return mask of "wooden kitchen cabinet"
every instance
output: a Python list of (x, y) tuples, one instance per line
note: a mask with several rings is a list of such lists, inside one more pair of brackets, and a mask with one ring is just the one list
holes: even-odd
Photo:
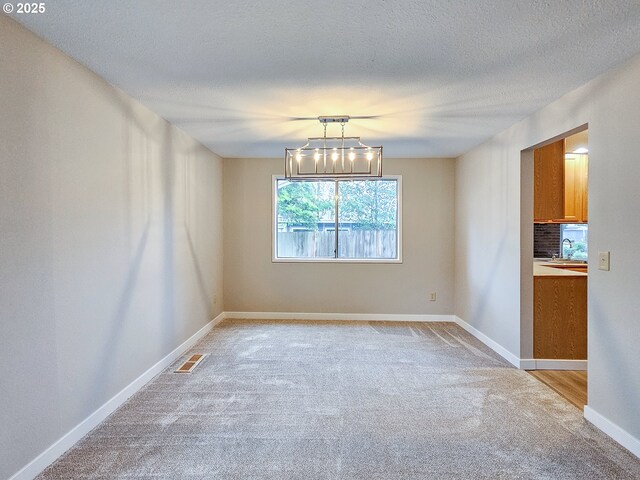
[(535, 276), (534, 284), (534, 359), (566, 359), (583, 360), (587, 359), (587, 276)]
[(587, 190), (588, 157), (585, 155), (567, 155), (565, 159), (565, 198), (564, 223), (586, 223), (588, 219)]
[(583, 154), (582, 159), (581, 173), (582, 185), (582, 223), (588, 223), (588, 156)]
[(564, 139), (534, 150), (534, 222), (547, 222), (564, 217)]
[(587, 189), (588, 167), (588, 156), (575, 154), (565, 155), (564, 139), (534, 150), (534, 223), (588, 223)]

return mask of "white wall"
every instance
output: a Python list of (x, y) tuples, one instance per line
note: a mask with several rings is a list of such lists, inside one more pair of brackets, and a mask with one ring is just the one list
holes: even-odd
[[(412, 314), (451, 314), (453, 306), (453, 209), (454, 160), (450, 159), (385, 159), (383, 173), (403, 175), (403, 264), (272, 263), (272, 174), (283, 174), (282, 159), (224, 159), (224, 275), (225, 309), (229, 311)], [(428, 301), (428, 292), (438, 292), (437, 302)]]
[[(640, 55), (621, 67), (568, 94), (456, 160), (456, 243), (455, 314), (519, 357), (529, 354), (521, 345), (520, 309), (520, 287), (521, 151), (586, 123), (589, 127), (589, 259), (590, 265), (588, 315), (589, 407), (623, 429), (637, 440), (640, 436), (640, 323), (638, 315), (640, 308), (640, 254), (638, 248), (640, 233), (640, 160)], [(595, 268), (598, 251), (611, 250), (611, 272), (600, 271)]]
[[(222, 310), (222, 161), (201, 145), (5, 16), (0, 15), (0, 279), (0, 478), (8, 478), (209, 321)], [(216, 294), (220, 304), (212, 304)]]

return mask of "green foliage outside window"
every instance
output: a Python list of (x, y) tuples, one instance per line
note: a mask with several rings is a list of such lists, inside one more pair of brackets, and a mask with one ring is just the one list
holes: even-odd
[(339, 182), (339, 222), (353, 222), (353, 229), (360, 230), (396, 230), (397, 181), (352, 181), (352, 182)]
[(278, 209), (279, 221), (313, 230), (317, 230), (322, 217), (333, 208), (333, 182), (312, 182), (294, 181), (286, 184), (278, 189)]
[[(358, 230), (392, 230), (396, 229), (397, 181), (339, 181), (339, 223), (352, 223), (352, 228)], [(286, 183), (278, 188), (278, 207), (279, 221), (285, 223), (311, 230), (318, 230), (318, 224), (324, 220), (333, 221), (335, 183), (331, 181), (318, 182), (302, 181), (295, 181)]]
[(583, 241), (574, 241), (572, 246), (570, 249), (566, 243), (563, 247), (563, 258), (571, 258), (575, 260), (587, 260), (588, 256), (587, 243)]

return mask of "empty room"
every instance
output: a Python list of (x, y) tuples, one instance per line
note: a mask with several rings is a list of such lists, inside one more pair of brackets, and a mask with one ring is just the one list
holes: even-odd
[(0, 479), (491, 479), (640, 479), (640, 195), (640, 4), (637, 0), (497, 1), (401, 1), (277, 2), (49, 0), (32, 3), (4, 0), (0, 22), (0, 361)]

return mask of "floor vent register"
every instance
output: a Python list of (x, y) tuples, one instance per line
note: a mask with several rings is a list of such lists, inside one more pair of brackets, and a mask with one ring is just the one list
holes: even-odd
[(198, 364), (205, 358), (206, 354), (194, 354), (173, 373), (192, 373)]

